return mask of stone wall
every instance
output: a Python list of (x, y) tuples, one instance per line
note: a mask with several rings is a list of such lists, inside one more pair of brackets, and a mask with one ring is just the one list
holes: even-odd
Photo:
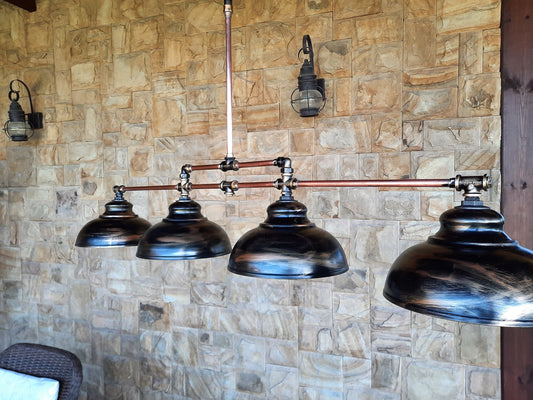
[[(0, 348), (24, 340), (65, 347), (79, 355), (84, 367), (83, 399), (237, 399), (450, 400), (499, 399), (499, 329), (451, 322), (411, 313), (386, 302), (380, 293), (388, 268), (399, 252), (437, 230), (439, 215), (461, 199), (450, 190), (298, 189), (294, 196), (308, 206), (311, 219), (340, 238), (349, 259), (351, 271), (339, 277), (306, 281), (260, 280), (226, 273), (227, 257), (186, 262), (136, 260), (135, 249), (77, 249), (73, 243), (81, 226), (101, 213), (115, 185), (176, 184), (180, 165), (218, 162), (226, 155), (224, 18), (221, 1), (195, 0), (37, 0), (38, 11), (30, 14), (2, 1), (0, 7), (0, 112), (7, 119), (9, 81), (19, 77), (31, 87), (36, 110), (45, 113), (45, 128), (24, 144), (0, 138)], [(500, 5), (499, 0), (234, 0), (233, 33), (234, 81), (234, 151), (240, 162), (290, 155), (298, 179), (450, 178), (457, 173), (476, 174), (489, 173), (499, 182), (500, 118), (499, 31)], [(225, 227), (233, 242), (264, 219), (266, 206), (279, 196), (275, 189), (246, 189), (229, 199), (217, 191), (199, 190), (192, 193), (209, 218)], [(303, 119), (293, 112), (288, 101), (300, 67), (297, 54), (304, 33), (312, 37), (319, 74), (326, 79), (328, 104), (318, 118)], [(136, 213), (155, 222), (165, 217), (176, 192), (128, 192)], [(278, 178), (276, 169), (259, 168), (227, 175), (245, 181)], [(224, 176), (218, 172), (193, 172), (193, 182), (218, 182)], [(499, 208), (498, 184), (483, 197), (489, 205)]]

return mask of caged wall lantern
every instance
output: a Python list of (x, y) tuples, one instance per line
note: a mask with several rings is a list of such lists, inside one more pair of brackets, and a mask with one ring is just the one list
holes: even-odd
[[(231, 92), (231, 0), (225, 0), (227, 75), (227, 156), (218, 164), (182, 166), (179, 182), (175, 185), (147, 186), (115, 186), (115, 199), (106, 205), (106, 213), (86, 224), (77, 237), (76, 246), (97, 247), (137, 245), (137, 257), (158, 260), (183, 260), (214, 257), (229, 254), (228, 271), (238, 274), (258, 278), (297, 279), (331, 277), (348, 271), (348, 263), (341, 245), (331, 234), (317, 227), (307, 218), (305, 206), (293, 197), (293, 190), (303, 187), (444, 187), (464, 192), (464, 200), (461, 205), (442, 214), (440, 230), (425, 242), (409, 248), (400, 255), (391, 267), (384, 286), (384, 296), (394, 304), (413, 311), (452, 320), (502, 326), (533, 327), (533, 252), (520, 246), (503, 232), (503, 216), (483, 205), (479, 194), (491, 186), (490, 176), (457, 177), (445, 179), (356, 180), (327, 180), (301, 181), (295, 178), (290, 158), (282, 157), (271, 160), (240, 162), (232, 155)], [(232, 249), (228, 237), (222, 228), (202, 216), (199, 204), (190, 199), (189, 194), (192, 189), (217, 189), (230, 195), (242, 188), (269, 188), (280, 189), (281, 197), (267, 208), (267, 219), (258, 227), (244, 234)], [(134, 214), (131, 205), (122, 197), (126, 191), (177, 190), (181, 196), (169, 208), (169, 215), (161, 222), (152, 226)], [(241, 168), (268, 167), (280, 168), (281, 177), (273, 182), (240, 182), (235, 180), (216, 183), (192, 183), (190, 178), (193, 171), (208, 170), (237, 171)], [(304, 44), (312, 54), (310, 40), (304, 36)]]
[(314, 54), (311, 39), (309, 35), (304, 35), (302, 47), (299, 52), (298, 56), (303, 53), (309, 56), (302, 64), (298, 78), (298, 87), (291, 93), (291, 107), (302, 117), (306, 117), (317, 116), (324, 107), (326, 103), (325, 87), (325, 83), (324, 79), (317, 79), (314, 68)]
[[(24, 82), (18, 79), (10, 81), (10, 90), (8, 96), (11, 102), (8, 113), (9, 119), (5, 122), (3, 130), (12, 141), (26, 141), (34, 135), (34, 130), (43, 128), (43, 115), (39, 112), (34, 112), (30, 90)], [(20, 91), (14, 89), (12, 85), (16, 82), (22, 84), (25, 88), (27, 92), (29, 100), (31, 112), (26, 114), (19, 103), (18, 103)]]

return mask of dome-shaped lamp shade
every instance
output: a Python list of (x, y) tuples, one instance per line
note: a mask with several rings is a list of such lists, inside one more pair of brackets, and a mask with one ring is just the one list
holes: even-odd
[(105, 205), (105, 212), (97, 218), (87, 223), (80, 231), (74, 244), (79, 247), (108, 247), (131, 246), (136, 246), (142, 234), (150, 227), (150, 223), (146, 220), (139, 217), (132, 211), (132, 204), (123, 199), (121, 195), (117, 195), (115, 199)]
[(317, 278), (333, 276), (346, 272), (348, 268), (346, 257), (342, 248), (337, 240), (330, 234), (324, 230), (317, 227), (306, 218), (306, 206), (292, 199), (280, 200), (270, 205), (267, 210), (268, 216), (264, 223), (242, 236), (234, 247), (230, 257), (228, 270), (234, 273), (247, 276), (263, 278), (292, 279)]
[(228, 236), (220, 226), (206, 219), (201, 213), (201, 206), (188, 198), (182, 198), (169, 206), (169, 214), (163, 221), (156, 224), (146, 231), (139, 242), (137, 253), (137, 257), (146, 259), (169, 260), (180, 260), (209, 258), (227, 254), (232, 250)]
[(465, 201), (463, 205), (447, 211), (440, 217), (441, 229), (425, 242), (414, 246), (403, 252), (393, 264), (386, 280), (383, 294), (391, 302), (401, 307), (417, 312), (456, 321), (511, 327), (533, 327), (533, 252), (520, 246), (503, 232), (503, 217), (498, 213), (481, 205)]

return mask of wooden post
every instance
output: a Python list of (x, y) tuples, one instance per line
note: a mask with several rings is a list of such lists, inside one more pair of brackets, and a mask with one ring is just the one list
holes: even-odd
[[(502, 209), (505, 219), (505, 231), (522, 245), (533, 249), (533, 0), (502, 0), (502, 55), (501, 59), (502, 85)], [(502, 400), (533, 400), (533, 328), (503, 328), (501, 332), (501, 354)]]

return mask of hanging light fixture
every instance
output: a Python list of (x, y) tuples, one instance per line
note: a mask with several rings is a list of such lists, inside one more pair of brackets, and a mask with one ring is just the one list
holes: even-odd
[[(43, 115), (39, 112), (34, 112), (31, 96), (29, 89), (25, 83), (18, 79), (10, 81), (10, 90), (8, 96), (11, 102), (8, 113), (9, 119), (5, 122), (3, 130), (12, 141), (27, 141), (29, 137), (33, 136), (34, 130), (43, 128)], [(19, 103), (18, 103), (20, 91), (15, 90), (12, 85), (16, 82), (22, 84), (26, 89), (30, 103), (31, 113), (26, 114)]]
[[(485, 207), (479, 199), (479, 191), (490, 188), (490, 180), (487, 176), (461, 177), (442, 179), (358, 180), (296, 181), (289, 159), (280, 157), (275, 160), (240, 162), (232, 154), (231, 93), (231, 47), (230, 24), (232, 9), (231, 0), (225, 0), (227, 69), (227, 140), (228, 150), (225, 160), (218, 164), (182, 167), (179, 185), (122, 187), (121, 193), (127, 190), (167, 190), (178, 189), (181, 193), (180, 199), (170, 206), (168, 217), (145, 231), (138, 243), (137, 257), (152, 259), (193, 259), (219, 256), (230, 253), (231, 247), (227, 235), (220, 227), (202, 216), (200, 206), (189, 198), (189, 192), (193, 187), (199, 189), (221, 189), (224, 193), (232, 194), (240, 188), (276, 188), (282, 191), (280, 199), (268, 207), (266, 220), (258, 227), (245, 234), (236, 244), (231, 252), (228, 268), (231, 272), (252, 277), (296, 279), (335, 276), (348, 270), (346, 257), (338, 241), (326, 231), (318, 228), (308, 220), (305, 206), (292, 197), (292, 190), (301, 187), (444, 187), (466, 191), (462, 205), (441, 215), (441, 229), (426, 242), (415, 246), (402, 253), (392, 266), (385, 283), (384, 296), (392, 303), (416, 312), (458, 321), (505, 326), (533, 327), (533, 252), (520, 246), (503, 232), (503, 216)], [(243, 167), (262, 167), (281, 166), (282, 178), (272, 182), (230, 182), (191, 184), (189, 177), (191, 170), (208, 170), (237, 171)], [(311, 40), (306, 34), (302, 51), (311, 56), (302, 67), (302, 89), (310, 90), (303, 82), (315, 80)], [(98, 219), (97, 228), (103, 227), (106, 216), (116, 210), (107, 204), (105, 214)], [(113, 245), (113, 241), (104, 235), (100, 240), (94, 240), (91, 245)], [(127, 209), (117, 210), (119, 226), (126, 221)], [(85, 227), (79, 234), (81, 247), (86, 239)], [(324, 104), (308, 102), (317, 113)], [(306, 104), (293, 101), (293, 105), (299, 113), (303, 109), (295, 104)], [(114, 199), (124, 206), (123, 198)], [(133, 242), (121, 241), (125, 246)]]
[(208, 220), (201, 213), (201, 206), (196, 202), (190, 199), (188, 192), (190, 188), (189, 176), (190, 166), (186, 165), (182, 168), (181, 181), (177, 186), (181, 193), (180, 198), (169, 206), (169, 215), (160, 222), (149, 228), (140, 239), (136, 255), (140, 258), (162, 260), (187, 260), (216, 257), (227, 254), (231, 251), (230, 241), (224, 230), (217, 224)]
[(304, 35), (302, 47), (299, 52), (298, 55), (302, 52), (309, 55), (309, 58), (303, 61), (298, 78), (298, 87), (291, 93), (291, 107), (302, 117), (306, 117), (317, 116), (324, 107), (326, 102), (325, 87), (325, 83), (324, 79), (317, 79), (314, 68), (314, 54), (311, 40), (309, 35)]
[(503, 229), (504, 220), (501, 214), (483, 205), (475, 191), (470, 191), (461, 205), (442, 214), (440, 221), (441, 227), (439, 231), (425, 242), (414, 246), (403, 252), (392, 265), (386, 280), (383, 293), (385, 298), (399, 306), (420, 313), (456, 321), (512, 327), (533, 327), (533, 252), (520, 246), (506, 235)]
[(105, 205), (105, 212), (96, 219), (89, 222), (81, 229), (76, 239), (75, 245), (79, 247), (106, 247), (133, 246), (137, 245), (140, 237), (150, 226), (149, 222), (137, 216), (132, 209), (132, 204), (125, 200), (123, 196), (123, 190), (118, 186), (114, 186), (115, 199)]

